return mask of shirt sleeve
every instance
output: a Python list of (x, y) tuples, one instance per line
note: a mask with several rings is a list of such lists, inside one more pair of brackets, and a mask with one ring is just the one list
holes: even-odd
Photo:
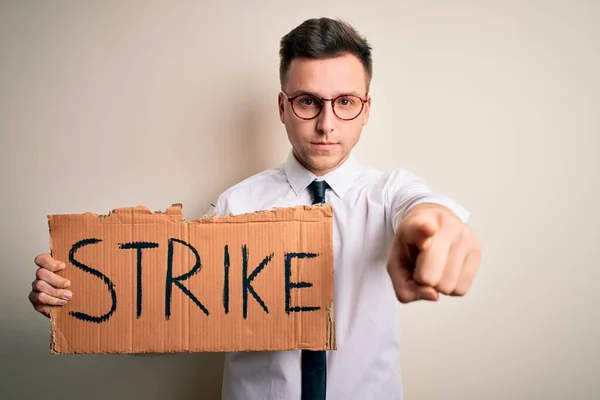
[(225, 194), (221, 194), (217, 199), (215, 202), (211, 203), (206, 215), (211, 216), (215, 215), (220, 216), (225, 216), (229, 214), (228, 206), (227, 205), (226, 198)]
[(216, 204), (213, 204), (211, 203), (209, 208), (207, 212), (206, 213), (207, 216), (218, 215), (220, 216), (222, 214), (219, 214)]
[(461, 205), (451, 198), (443, 194), (432, 191), (420, 177), (406, 170), (394, 170), (389, 175), (386, 184), (386, 202), (389, 208), (392, 223), (394, 231), (400, 222), (410, 210), (416, 205), (426, 203), (442, 205), (453, 211), (466, 224), (471, 214)]

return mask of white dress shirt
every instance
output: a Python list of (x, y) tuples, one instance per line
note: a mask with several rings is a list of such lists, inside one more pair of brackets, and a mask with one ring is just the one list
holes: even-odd
[[(386, 173), (358, 163), (352, 155), (341, 166), (320, 178), (326, 181), (332, 189), (326, 191), (326, 200), (334, 208), (334, 302), (337, 351), (327, 351), (327, 398), (334, 400), (394, 400), (403, 398), (400, 371), (399, 304), (386, 268), (388, 253), (396, 227), (409, 208), (424, 202), (445, 205), (454, 211), (465, 223), (469, 215), (465, 209), (448, 197), (432, 192), (421, 179), (408, 171), (399, 169)], [(300, 350), (275, 352), (238, 352), (226, 354), (222, 392), (224, 400), (299, 400), (301, 387)], [(312, 199), (307, 186), (317, 177), (304, 168), (291, 153), (284, 165), (261, 172), (231, 187), (220, 196), (209, 214), (234, 215), (275, 208), (311, 204)]]

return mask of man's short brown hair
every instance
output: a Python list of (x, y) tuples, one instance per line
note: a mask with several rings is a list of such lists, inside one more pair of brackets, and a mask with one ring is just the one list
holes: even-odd
[(295, 58), (320, 59), (325, 59), (351, 54), (357, 57), (364, 66), (367, 77), (367, 89), (369, 87), (373, 72), (371, 52), (372, 48), (365, 38), (360, 35), (350, 24), (341, 20), (335, 20), (328, 18), (316, 18), (306, 20), (283, 37), (280, 42), (280, 77), (281, 89), (285, 86), (287, 73), (291, 63)]

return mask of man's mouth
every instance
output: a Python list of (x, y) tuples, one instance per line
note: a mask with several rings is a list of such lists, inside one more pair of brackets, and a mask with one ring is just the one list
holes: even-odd
[(331, 142), (311, 142), (311, 144), (315, 149), (320, 150), (329, 150), (333, 148), (333, 147), (337, 145), (337, 143)]

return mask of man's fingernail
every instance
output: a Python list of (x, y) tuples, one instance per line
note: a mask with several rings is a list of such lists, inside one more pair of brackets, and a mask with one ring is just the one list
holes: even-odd
[(66, 268), (66, 267), (65, 263), (60, 263), (59, 268), (59, 270), (62, 270)]
[(64, 288), (66, 288), (70, 286), (71, 283), (68, 279), (65, 283)]
[(72, 292), (70, 291), (64, 291), (62, 295), (62, 298), (66, 300), (70, 300), (72, 297)]
[(67, 301), (65, 300), (58, 300), (58, 305), (66, 305), (67, 303)]

